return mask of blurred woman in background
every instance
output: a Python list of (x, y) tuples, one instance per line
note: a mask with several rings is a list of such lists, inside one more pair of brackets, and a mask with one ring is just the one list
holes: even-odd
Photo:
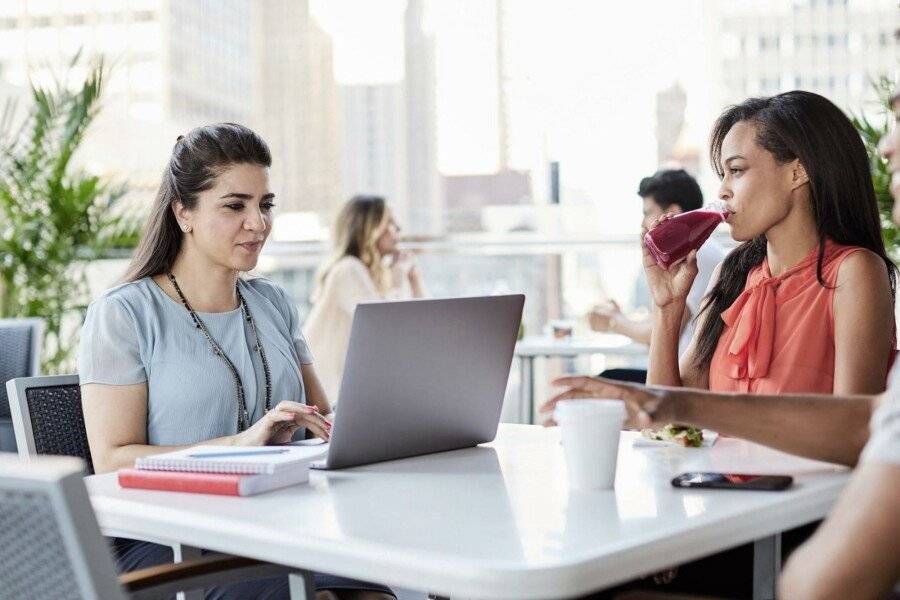
[(333, 404), (337, 402), (354, 312), (358, 303), (385, 300), (398, 300), (425, 297), (425, 290), (418, 269), (411, 255), (398, 251), (400, 229), (384, 198), (377, 196), (357, 195), (348, 201), (338, 215), (333, 228), (331, 254), (320, 270), (313, 298), (314, 305), (305, 326), (305, 335), (316, 358), (317, 372), (328, 397)]

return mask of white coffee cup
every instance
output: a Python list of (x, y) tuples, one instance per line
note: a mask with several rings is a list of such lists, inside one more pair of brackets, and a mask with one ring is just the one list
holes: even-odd
[(558, 402), (554, 412), (554, 419), (560, 425), (562, 443), (566, 460), (569, 485), (570, 489), (612, 489), (614, 486), (620, 433), (626, 417), (626, 411), (624, 403), (618, 400), (571, 399)]

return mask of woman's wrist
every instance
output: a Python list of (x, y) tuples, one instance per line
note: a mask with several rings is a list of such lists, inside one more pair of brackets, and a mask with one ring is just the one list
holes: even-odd
[(684, 311), (687, 304), (683, 301), (680, 302), (676, 301), (664, 306), (656, 306), (653, 312), (654, 318), (654, 325), (669, 328), (673, 328), (680, 332)]
[(653, 304), (655, 312), (670, 313), (681, 312), (685, 309), (687, 297), (679, 297), (673, 298), (665, 304)]

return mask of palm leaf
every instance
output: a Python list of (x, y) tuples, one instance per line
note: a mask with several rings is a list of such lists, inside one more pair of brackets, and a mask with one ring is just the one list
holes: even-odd
[(900, 232), (891, 217), (894, 201), (890, 193), (890, 181), (891, 177), (887, 162), (881, 154), (879, 147), (881, 140), (891, 132), (892, 115), (890, 99), (897, 83), (891, 78), (883, 76), (870, 82), (878, 100), (877, 105), (877, 121), (873, 121), (868, 115), (861, 113), (851, 113), (850, 120), (859, 133), (866, 149), (877, 203), (881, 214), (882, 236), (888, 254), (896, 261), (900, 258)]
[(83, 81), (71, 82), (71, 74), (82, 59), (80, 51), (71, 61), (65, 74), (54, 74), (50, 85), (40, 86), (32, 82), (30, 107), (21, 122), (16, 120), (16, 105), (6, 100), (0, 123), (0, 212), (5, 218), (0, 221), (0, 316), (39, 316), (46, 321), (44, 368), (48, 373), (69, 368), (76, 341), (62, 334), (65, 323), (80, 322), (87, 300), (87, 284), (84, 268), (87, 262), (103, 256), (113, 248), (136, 243), (139, 229), (136, 221), (109, 210), (128, 188), (122, 183), (110, 182), (75, 166), (75, 159), (86, 134), (99, 111), (106, 71), (102, 60), (93, 60)]

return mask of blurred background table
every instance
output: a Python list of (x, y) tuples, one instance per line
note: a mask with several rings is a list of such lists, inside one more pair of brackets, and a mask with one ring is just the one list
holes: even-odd
[(534, 379), (534, 362), (536, 358), (565, 357), (600, 354), (611, 356), (630, 357), (636, 359), (643, 359), (647, 356), (648, 348), (641, 344), (636, 343), (623, 335), (598, 333), (586, 336), (578, 336), (562, 339), (557, 339), (549, 335), (533, 336), (526, 336), (515, 345), (515, 356), (519, 359), (520, 385), (520, 401), (518, 419), (521, 423), (533, 424), (535, 416)]

